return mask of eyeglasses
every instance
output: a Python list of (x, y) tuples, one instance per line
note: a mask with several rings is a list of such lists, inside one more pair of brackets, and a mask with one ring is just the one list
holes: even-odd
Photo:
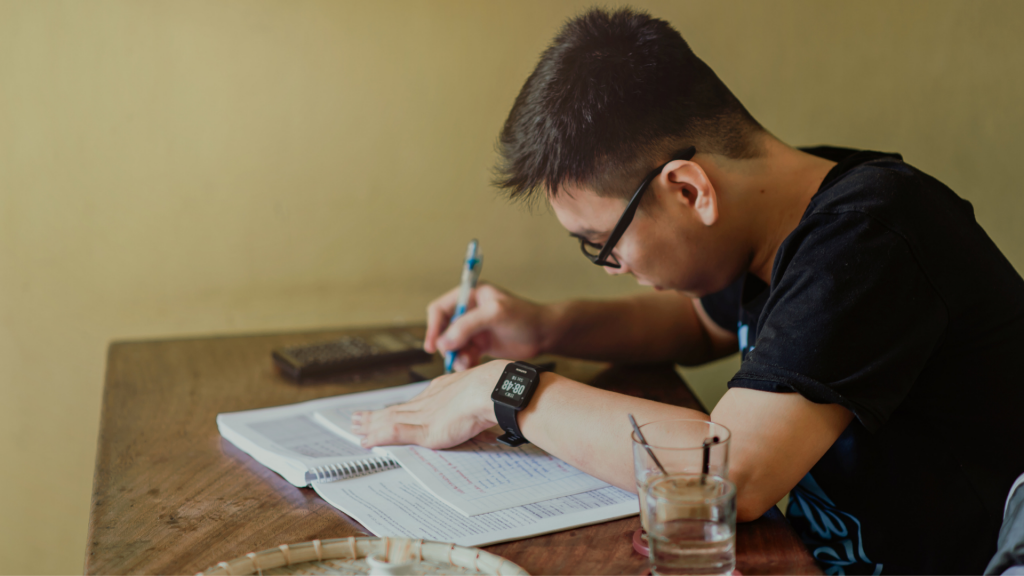
[(632, 197), (623, 213), (613, 229), (607, 241), (602, 245), (590, 242), (581, 237), (579, 238), (582, 252), (593, 263), (600, 266), (614, 268), (621, 268), (620, 264), (611, 252), (633, 219), (644, 193), (651, 183), (661, 172), (668, 163), (678, 160), (690, 160), (696, 153), (696, 148), (692, 146), (674, 154), (670, 160), (651, 171), (644, 179)]

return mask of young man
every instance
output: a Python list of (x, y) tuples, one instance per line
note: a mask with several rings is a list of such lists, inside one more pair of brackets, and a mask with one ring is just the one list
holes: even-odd
[[(612, 274), (631, 274), (657, 292), (610, 302), (529, 303), (488, 285), (476, 289), (474, 309), (449, 326), (457, 293), (446, 294), (430, 305), (426, 350), (459, 350), (462, 369), (475, 365), (481, 355), (522, 360), (543, 352), (614, 361), (700, 363), (741, 350), (744, 362), (710, 417), (732, 430), (731, 478), (736, 484), (739, 521), (754, 520), (792, 490), (788, 516), (828, 573), (980, 573), (994, 551), (1004, 500), (1014, 478), (1024, 470), (1024, 385), (1013, 360), (1024, 346), (1024, 282), (975, 221), (971, 206), (939, 182), (903, 162), (898, 155), (830, 148), (794, 150), (765, 131), (668, 23), (637, 12), (594, 10), (567, 23), (522, 88), (501, 135), (500, 185), (515, 199), (541, 193), (590, 259)], [(669, 418), (708, 418), (691, 410), (598, 390), (552, 373), (542, 373), (533, 398), (516, 419), (523, 437), (575, 466), (625, 489), (634, 490), (627, 412), (642, 423)], [(435, 380), (421, 396), (406, 405), (357, 415), (354, 430), (370, 445), (413, 443), (439, 448), (456, 445), (500, 421), (490, 395), (509, 360), (498, 360)]]

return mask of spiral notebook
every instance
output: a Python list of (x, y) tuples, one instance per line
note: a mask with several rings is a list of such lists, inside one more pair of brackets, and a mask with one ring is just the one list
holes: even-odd
[(350, 414), (359, 409), (375, 410), (410, 399), (424, 389), (430, 382), (420, 382), (400, 387), (315, 400), (296, 404), (221, 414), (217, 416), (218, 429), (224, 438), (296, 486), (305, 487), (321, 482), (338, 481), (396, 468), (401, 465), (386, 452), (369, 450), (359, 446), (359, 439), (346, 430), (342, 433), (326, 427), (315, 417), (319, 410)]
[(311, 401), (298, 404), (221, 414), (216, 419), (222, 436), (297, 487), (311, 486), (324, 500), (357, 520), (376, 536), (398, 536), (454, 542), (466, 546), (482, 546), (635, 515), (639, 510), (636, 496), (583, 473), (531, 445), (511, 449), (499, 443), (491, 430), (454, 449), (437, 451), (415, 446), (395, 446), (366, 450), (349, 431), (354, 410), (377, 409), (411, 399), (429, 384), (420, 383)]
[(293, 405), (222, 414), (217, 419), (221, 435), (296, 486), (310, 486), (326, 482), (342, 481), (402, 467), (430, 493), (462, 514), (469, 517), (608, 487), (606, 483), (583, 472), (529, 444), (513, 448), (498, 442), (495, 431), (486, 431), (459, 446), (446, 450), (433, 450), (417, 446), (393, 446), (364, 449), (350, 431), (352, 414), (357, 410), (373, 410), (407, 401), (424, 389), (427, 382), (311, 401)]

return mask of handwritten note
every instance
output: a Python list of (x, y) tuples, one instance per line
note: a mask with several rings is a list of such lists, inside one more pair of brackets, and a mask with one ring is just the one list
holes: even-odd
[(433, 494), (468, 517), (608, 487), (607, 483), (586, 474), (530, 444), (512, 448), (498, 442), (494, 433), (486, 431), (475, 438), (455, 448), (444, 450), (433, 450), (416, 446), (387, 447), (387, 451), (394, 458)]
[(637, 496), (612, 486), (579, 494), (470, 517), (460, 515), (428, 492), (404, 470), (399, 469), (367, 477), (336, 483), (315, 485), (315, 489), (326, 501), (350, 515), (377, 536), (400, 536), (457, 543), (464, 546), (482, 546), (542, 534), (633, 515), (638, 512)]

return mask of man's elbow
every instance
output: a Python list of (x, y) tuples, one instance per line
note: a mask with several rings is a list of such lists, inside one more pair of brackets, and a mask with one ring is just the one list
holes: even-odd
[(780, 501), (788, 490), (783, 489), (779, 486), (774, 486), (763, 477), (749, 477), (740, 470), (737, 474), (730, 473), (731, 479), (736, 483), (736, 504), (737, 522), (746, 522), (757, 520)]
[(776, 502), (760, 497), (755, 494), (744, 495), (744, 493), (738, 491), (737, 495), (736, 506), (737, 522), (747, 522), (756, 520), (765, 514)]

